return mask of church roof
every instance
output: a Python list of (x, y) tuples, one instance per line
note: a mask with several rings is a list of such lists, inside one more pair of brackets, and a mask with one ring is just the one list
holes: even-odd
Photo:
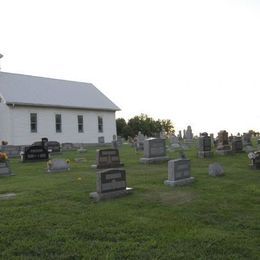
[(34, 76), (10, 73), (0, 71), (0, 95), (5, 101), (7, 105), (13, 104), (16, 105), (35, 106), (52, 107), (75, 108), (98, 110), (116, 111), (121, 109), (117, 106), (91, 83), (87, 83), (55, 79)]

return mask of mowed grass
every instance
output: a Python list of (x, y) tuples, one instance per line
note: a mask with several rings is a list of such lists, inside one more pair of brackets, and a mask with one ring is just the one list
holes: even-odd
[[(16, 176), (0, 178), (0, 194), (9, 193), (16, 193), (16, 198), (11, 200), (0, 200), (0, 253), (1, 259), (260, 259), (260, 171), (251, 170), (248, 166), (249, 162), (246, 153), (227, 156), (216, 155), (211, 159), (197, 159), (196, 148), (185, 153), (191, 161), (191, 174), (195, 177), (195, 181), (192, 185), (174, 188), (166, 186), (162, 183), (167, 177), (167, 163), (152, 165), (143, 165), (139, 163), (139, 158), (143, 156), (127, 145), (123, 145), (120, 149), (121, 161), (125, 163), (128, 186), (134, 188), (134, 193), (128, 196), (111, 200), (94, 203), (89, 197), (89, 193), (96, 190), (96, 181), (95, 170), (89, 166), (95, 162), (95, 148), (89, 148), (87, 153), (65, 152), (57, 157), (71, 160), (71, 168), (69, 172), (50, 174), (46, 173), (46, 162), (28, 163), (22, 163), (17, 159), (11, 159), (11, 167)], [(218, 162), (222, 164), (225, 170), (225, 176), (217, 178), (208, 176), (208, 164)], [(88, 161), (81, 163), (75, 163), (74, 158), (83, 157)], [(175, 159), (180, 155), (176, 152), (169, 152), (170, 158)]]

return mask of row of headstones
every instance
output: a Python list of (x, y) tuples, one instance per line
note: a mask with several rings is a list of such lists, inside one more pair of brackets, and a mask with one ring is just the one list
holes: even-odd
[[(224, 130), (218, 133), (218, 135), (216, 145), (216, 152), (223, 155), (233, 153), (239, 153), (245, 151), (249, 153), (250, 152), (254, 151), (251, 140), (251, 136), (248, 134), (244, 134), (243, 137), (239, 136), (228, 136), (228, 132)], [(212, 138), (208, 136), (209, 135), (205, 132), (200, 135), (199, 142), (199, 157), (210, 157), (212, 153), (211, 154), (212, 142)]]
[[(102, 150), (97, 150), (96, 165), (92, 165), (97, 169), (96, 192), (90, 193), (90, 197), (96, 201), (122, 196), (131, 193), (134, 189), (127, 187), (126, 176), (126, 172), (124, 168), (123, 169), (124, 164), (120, 161), (119, 152), (117, 149), (104, 149)], [(168, 160), (168, 179), (164, 181), (164, 185), (175, 186), (188, 184), (194, 181), (194, 177), (190, 176), (191, 168), (190, 160), (185, 158), (179, 158), (181, 159)], [(224, 173), (223, 167), (215, 162), (214, 164), (209, 165), (209, 175), (214, 176), (222, 176)], [(161, 139), (156, 139), (152, 141), (157, 141)]]
[[(49, 142), (47, 138), (42, 138), (42, 140), (40, 141), (34, 142), (32, 145), (28, 146), (24, 146), (4, 145), (0, 146), (0, 152), (6, 153), (7, 154), (9, 158), (14, 158), (19, 156), (23, 157), (22, 158), (22, 162), (24, 160), (36, 160), (41, 159), (41, 156), (45, 157), (47, 156), (42, 154), (52, 153), (56, 153), (55, 154), (63, 152), (61, 151), (73, 150), (77, 150), (80, 152), (85, 152), (87, 147), (87, 144), (81, 143), (64, 143), (60, 144), (59, 142), (55, 141), (50, 141)], [(117, 148), (121, 143), (122, 142), (120, 137), (118, 137), (117, 144)]]
[[(96, 192), (90, 193), (90, 197), (96, 201), (122, 196), (131, 193), (134, 189), (127, 187), (126, 176), (126, 170), (123, 168), (124, 164), (120, 160), (118, 149), (103, 149), (101, 150), (97, 150), (95, 168), (97, 169), (96, 176)], [(168, 160), (168, 179), (164, 181), (165, 185), (175, 186), (188, 184), (194, 181), (194, 177), (190, 176), (190, 160), (185, 158), (182, 158), (174, 160)], [(69, 170), (69, 163), (61, 159), (55, 159), (48, 168), (48, 172)], [(153, 149), (147, 150), (147, 156), (154, 156), (159, 154), (154, 151), (158, 148), (162, 147), (162, 139), (152, 139), (148, 140), (147, 144), (151, 144), (150, 148), (155, 148)], [(209, 166), (209, 175), (214, 176), (220, 176), (224, 174), (224, 171), (221, 165), (215, 163), (210, 165)], [(260, 160), (258, 160), (258, 166), (260, 169)], [(0, 164), (0, 173), (1, 169), (2, 164)], [(252, 160), (256, 159), (254, 156)], [(161, 149), (157, 150), (161, 152)], [(260, 159), (260, 152), (259, 157)]]
[[(242, 138), (238, 136), (234, 137), (231, 139), (228, 138), (228, 133), (225, 131), (220, 131), (218, 135), (218, 139), (216, 151), (219, 154), (224, 154), (222, 155), (228, 154), (232, 152), (234, 153), (243, 152), (244, 149), (246, 149), (246, 152), (253, 152), (253, 147), (249, 145), (251, 144), (247, 138), (247, 142), (242, 142)], [(144, 150), (144, 158), (158, 157), (162, 157), (166, 156), (166, 147), (164, 138), (149, 138), (145, 139), (143, 135), (139, 133), (136, 139), (135, 146), (136, 150)], [(212, 153), (212, 136), (208, 136), (206, 132), (201, 134), (198, 140), (198, 149), (199, 147), (198, 156), (201, 158), (206, 158), (211, 157)], [(177, 148), (185, 149), (183, 145), (179, 146), (179, 143)], [(143, 161), (152, 161), (152, 159), (143, 159)]]
[[(174, 134), (170, 137), (170, 139), (172, 144), (175, 143), (179, 143), (180, 140), (184, 140), (185, 143), (189, 143), (193, 141), (193, 135), (192, 130), (190, 125), (189, 127), (188, 125), (187, 130), (183, 130), (183, 136), (182, 138), (182, 133), (180, 130), (177, 138)], [(139, 131), (137, 136), (136, 136), (133, 141), (130, 137), (131, 142), (136, 149), (137, 150), (143, 150), (144, 148), (144, 141), (149, 138), (148, 137), (142, 134), (141, 131)], [(165, 130), (163, 129), (156, 138), (166, 139), (167, 137)]]

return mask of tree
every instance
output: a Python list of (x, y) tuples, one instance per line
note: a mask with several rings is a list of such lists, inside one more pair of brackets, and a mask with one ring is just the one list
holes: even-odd
[(145, 135), (149, 136), (153, 136), (161, 132), (163, 128), (164, 128), (167, 134), (174, 132), (174, 128), (172, 123), (169, 119), (163, 120), (159, 120), (161, 119), (155, 120), (151, 117), (145, 114), (141, 114), (141, 115), (133, 117), (128, 121), (128, 125), (131, 129), (133, 135), (130, 135), (133, 137), (138, 134), (139, 130), (140, 131)]
[(174, 127), (171, 121), (172, 120), (166, 119), (161, 121), (162, 127), (166, 132), (168, 134), (170, 134), (175, 132)]
[(116, 120), (116, 125), (117, 131), (117, 135), (122, 136), (123, 136), (123, 130), (127, 125), (127, 124), (124, 118), (119, 118), (117, 119)]

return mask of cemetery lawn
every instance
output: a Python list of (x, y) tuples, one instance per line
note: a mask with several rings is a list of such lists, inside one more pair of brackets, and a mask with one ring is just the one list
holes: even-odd
[[(133, 194), (121, 198), (95, 203), (89, 197), (89, 193), (96, 190), (96, 181), (95, 170), (89, 166), (95, 162), (95, 148), (89, 148), (87, 153), (80, 154), (75, 151), (63, 153), (54, 157), (72, 160), (70, 172), (49, 174), (45, 172), (47, 162), (22, 163), (17, 159), (10, 159), (11, 167), (16, 176), (0, 178), (0, 194), (15, 193), (16, 197), (9, 200), (0, 200), (0, 259), (260, 259), (260, 171), (251, 170), (248, 166), (249, 161), (245, 153), (227, 156), (214, 155), (214, 159), (197, 159), (195, 148), (186, 152), (187, 156), (191, 161), (191, 175), (195, 177), (195, 182), (188, 186), (174, 188), (166, 186), (162, 183), (167, 179), (167, 163), (152, 165), (144, 165), (139, 163), (139, 158), (143, 155), (127, 145), (123, 145), (120, 149), (121, 162), (125, 163), (128, 186), (134, 188)], [(208, 176), (208, 164), (218, 162), (224, 166), (225, 176), (216, 178)], [(83, 156), (87, 162), (77, 163), (73, 159)], [(178, 152), (169, 152), (170, 159), (178, 158)]]

